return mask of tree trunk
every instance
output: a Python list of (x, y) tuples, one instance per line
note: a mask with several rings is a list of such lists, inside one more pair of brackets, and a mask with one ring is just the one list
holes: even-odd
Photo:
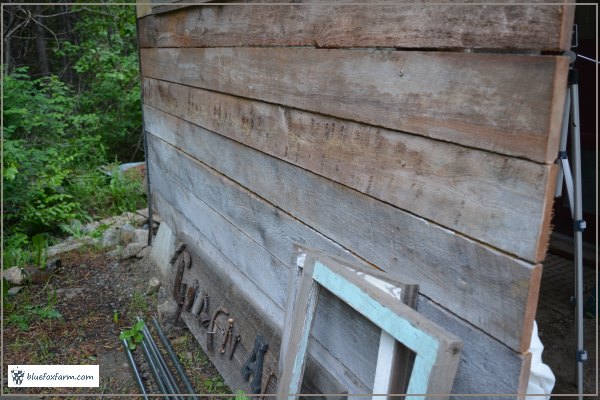
[(11, 58), (11, 35), (7, 35), (13, 24), (14, 20), (14, 16), (10, 13), (4, 13), (3, 17), (7, 18), (3, 22), (4, 30), (3, 34), (4, 42), (4, 52), (3, 59), (4, 73), (9, 75), (12, 71)]
[(42, 75), (46, 76), (50, 74), (46, 44), (44, 36), (44, 27), (40, 23), (40, 18), (38, 18), (42, 11), (40, 6), (36, 5), (34, 10), (35, 14), (36, 36), (36, 46), (38, 55), (40, 70)]

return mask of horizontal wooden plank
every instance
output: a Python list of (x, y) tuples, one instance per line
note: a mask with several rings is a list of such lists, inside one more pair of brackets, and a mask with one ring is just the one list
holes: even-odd
[[(136, 0), (136, 15), (138, 19), (151, 14), (152, 12), (152, 5), (145, 0)], [(142, 39), (142, 33), (144, 28), (140, 29), (142, 30), (138, 29), (138, 40), (140, 41), (145, 39)], [(147, 26), (148, 21), (144, 23), (139, 25), (138, 26), (139, 29), (141, 26)]]
[[(312, 243), (322, 243), (321, 249), (333, 250), (338, 254), (346, 253), (337, 246), (314, 232), (310, 233), (308, 228), (300, 229), (300, 224), (288, 216), (280, 215), (269, 205), (244, 192), (236, 193), (230, 185), (221, 190), (222, 202), (218, 205), (213, 202), (219, 194), (219, 188), (210, 178), (210, 172), (202, 169), (188, 169), (189, 176), (200, 176), (200, 180), (194, 179), (193, 186), (201, 183), (203, 175), (208, 173), (209, 177), (204, 176), (204, 185), (193, 191), (182, 186), (182, 182), (172, 176), (173, 171), (166, 169), (166, 165), (171, 165), (174, 161), (156, 141), (150, 141), (150, 152), (158, 157), (151, 162), (154, 174), (153, 186), (172, 207), (181, 210), (196, 210), (187, 218), (205, 237), (217, 231), (218, 236), (207, 239), (245, 272), (249, 267), (259, 271), (263, 282), (255, 288), (271, 299), (287, 295), (287, 287), (282, 285), (282, 281), (288, 282), (288, 270), (264, 269), (260, 263), (281, 263), (277, 256), (287, 251), (286, 267), (289, 267), (293, 242), (299, 240), (308, 240)], [(364, 393), (369, 391), (372, 383), (377, 351), (377, 340), (366, 340), (363, 345), (358, 346), (359, 338), (370, 337), (377, 338), (379, 334), (378, 330), (358, 316), (333, 297), (323, 293), (319, 300), (324, 305), (317, 314), (315, 324), (315, 332), (335, 333), (321, 335), (324, 343), (319, 343), (319, 348), (329, 349), (331, 359), (338, 360), (353, 368), (353, 373), (347, 367), (340, 371), (346, 378), (342, 380), (354, 393)], [(242, 229), (226, 232), (221, 227), (213, 225), (212, 220), (223, 219), (222, 224), (230, 225), (234, 222), (218, 214), (233, 215)], [(265, 251), (262, 246), (266, 246), (272, 251), (278, 245), (278, 249), (271, 261), (259, 260), (250, 256), (251, 253), (261, 253)], [(257, 241), (252, 252), (244, 243), (249, 239)], [(273, 313), (273, 306), (262, 305), (259, 309), (266, 313)], [(196, 197), (206, 191), (212, 194), (201, 198)], [(253, 265), (245, 260), (253, 258), (257, 264)], [(343, 341), (338, 338), (346, 332), (353, 332), (345, 335)], [(204, 211), (215, 207), (219, 207), (218, 211)], [(354, 366), (352, 361), (360, 360), (359, 365)], [(207, 197), (212, 201), (206, 203), (202, 201)], [(329, 367), (339, 369), (341, 366), (329, 365)], [(239, 197), (230, 198), (231, 193)], [(257, 282), (256, 278), (251, 278), (251, 282)], [(278, 234), (286, 237), (276, 238)], [(160, 157), (156, 150), (160, 149)]]
[(530, 261), (536, 262), (544, 259), (549, 237), (550, 214), (545, 212), (552, 208), (554, 182), (554, 166), (544, 165), (425, 138), (284, 107), (148, 78), (144, 78), (143, 85), (145, 103), (149, 105), (347, 186)]
[[(243, 277), (248, 277), (244, 271), (248, 263), (244, 260), (253, 258), (252, 253), (263, 252), (262, 247), (254, 243), (249, 253), (247, 246), (237, 246), (237, 244), (248, 240), (241, 231), (232, 231), (227, 234), (221, 233), (217, 241), (213, 238), (208, 238), (211, 229), (204, 222), (212, 217), (219, 218), (217, 212), (195, 213), (183, 220), (179, 217), (182, 197), (195, 206), (194, 210), (201, 210), (207, 206), (166, 175), (162, 175), (155, 164), (151, 164), (155, 173), (157, 185), (153, 186), (158, 193), (157, 202), (161, 215), (165, 214), (170, 222), (180, 230), (179, 234), (189, 245), (200, 248), (199, 252), (203, 253), (214, 246), (222, 258), (229, 261), (219, 263), (220, 274), (225, 273), (235, 284), (235, 289), (221, 285), (209, 289), (213, 311), (220, 303), (215, 303), (212, 298), (219, 291), (229, 292), (234, 290), (253, 300), (254, 308), (261, 314), (255, 316), (256, 321), (264, 318), (280, 331), (284, 318), (279, 307), (270, 300), (256, 304), (257, 299), (275, 297), (282, 292), (281, 284), (276, 283), (284, 279), (287, 283), (288, 271), (262, 270), (262, 278), (273, 283), (257, 286), (252, 279), (248, 282), (243, 282)], [(309, 351), (313, 358), (330, 371), (335, 371), (339, 381), (336, 386), (352, 393), (364, 393), (369, 391), (373, 378), (373, 370), (376, 362), (378, 330), (362, 318), (356, 318), (356, 313), (346, 307), (333, 297), (325, 293), (319, 298), (323, 307), (317, 314), (314, 328), (317, 336), (323, 338), (323, 343), (315, 341)], [(278, 347), (269, 349), (276, 354), (273, 359), (273, 371), (277, 370)], [(272, 263), (279, 263), (276, 257), (270, 256)], [(253, 268), (261, 270), (261, 265), (257, 262)], [(335, 347), (326, 347), (333, 341), (337, 343)], [(357, 366), (351, 362), (361, 360)], [(291, 255), (291, 241), (288, 251)], [(230, 263), (234, 260), (233, 265), (221, 265)], [(325, 348), (328, 354), (322, 354)]]
[[(528, 348), (539, 286), (540, 266), (520, 261), (386, 204), (252, 149), (177, 118), (146, 106), (144, 110), (146, 129), (151, 133), (185, 151), (269, 202), (360, 257), (402, 280), (420, 284), (420, 291), (516, 350), (524, 350)], [(277, 258), (284, 260), (284, 253)], [(200, 179), (193, 175), (188, 179)], [(286, 247), (278, 251), (288, 252)]]
[[(513, 393), (516, 389), (523, 363), (522, 357), (483, 332), (446, 311), (423, 296), (420, 296), (418, 310), (425, 316), (466, 341), (455, 382), (453, 393)], [(353, 317), (353, 310), (326, 295), (318, 300), (325, 306), (316, 313), (315, 331), (324, 333), (341, 330), (342, 334), (321, 338), (327, 347), (317, 341), (310, 342), (309, 351), (312, 357), (331, 371), (341, 380), (345, 388), (355, 388), (363, 385), (354, 373), (340, 366), (339, 360), (359, 356), (366, 370), (374, 371), (379, 331), (370, 324), (363, 324), (361, 319)], [(229, 208), (220, 210), (237, 223), (236, 213), (240, 211), (251, 220), (240, 223), (244, 233), (255, 240), (255, 247), (268, 246), (269, 251), (278, 254), (287, 251), (291, 254), (292, 242), (301, 234), (306, 245), (324, 250), (339, 249), (338, 245), (283, 212), (276, 210), (266, 213), (264, 209), (272, 206), (233, 182), (222, 186), (224, 196), (237, 202), (224, 204)], [(193, 262), (193, 265), (206, 265), (209, 276), (225, 275), (232, 285), (210, 284), (214, 288), (222, 288), (221, 293), (242, 293), (258, 312), (256, 320), (265, 319), (280, 331), (284, 320), (280, 310), (274, 315), (267, 314), (261, 299), (266, 298), (261, 288), (244, 283), (245, 276), (230, 260), (236, 258), (228, 252), (236, 251), (235, 246), (222, 246), (220, 251), (200, 230), (202, 226), (201, 217), (195, 222), (195, 215), (187, 210), (179, 211), (161, 195), (157, 194), (157, 206), (161, 216), (178, 231), (178, 236), (191, 246), (192, 251), (202, 255), (202, 263)], [(309, 365), (306, 375), (310, 377), (311, 382), (305, 382), (305, 389), (312, 393), (331, 393), (325, 385), (333, 383), (322, 376), (323, 370)], [(355, 345), (342, 347), (339, 340), (331, 347), (332, 339), (347, 336)], [(242, 230), (235, 230), (236, 235), (223, 238), (235, 244), (241, 238)], [(177, 184), (170, 190), (176, 198), (184, 194)], [(153, 162), (150, 167), (156, 178), (162, 170)], [(153, 147), (159, 142), (150, 135), (151, 155)], [(354, 262), (362, 260), (346, 253), (345, 257)], [(208, 185), (205, 193), (212, 193), (212, 185)], [(203, 169), (196, 169), (192, 176), (201, 173)], [(338, 358), (333, 357), (326, 349), (335, 353)], [(222, 301), (215, 299), (214, 308)], [(342, 393), (340, 387), (332, 393)], [(229, 196), (234, 188), (236, 196)], [(165, 174), (163, 179), (173, 179)], [(257, 232), (263, 232), (263, 237), (258, 236)], [(254, 225), (254, 231), (246, 230)], [(203, 198), (208, 201), (212, 194)], [(332, 317), (341, 314), (341, 319)], [(352, 365), (352, 370), (356, 370), (357, 365)], [(199, 340), (206, 340), (201, 334)]]
[(153, 0), (151, 8), (153, 14), (157, 14), (166, 13), (191, 7), (195, 5), (199, 5), (212, 2), (217, 3), (222, 2), (217, 0)]
[(141, 49), (141, 67), (144, 76), (237, 95), (425, 136), (504, 154), (513, 155), (540, 162), (551, 163), (556, 159), (565, 93), (568, 62), (567, 57), (543, 56), (523, 56), (434, 52), (366, 50), (335, 50), (300, 48), (159, 48)]
[[(403, 4), (399, 2), (380, 4), (314, 4), (275, 5), (271, 3), (262, 7), (255, 4), (193, 7), (156, 18), (144, 20), (140, 27), (140, 42), (142, 47), (195, 47), (312, 46), (325, 48), (370, 47), (427, 48), (459, 48), (568, 50), (569, 40), (563, 26), (572, 24), (573, 6), (552, 4), (538, 5), (525, 4), (513, 5), (502, 4), (480, 5)], [(182, 6), (172, 5), (155, 8), (155, 12)]]

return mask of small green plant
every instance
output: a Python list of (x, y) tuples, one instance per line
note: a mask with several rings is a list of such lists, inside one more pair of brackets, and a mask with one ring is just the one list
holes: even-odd
[(126, 339), (127, 343), (130, 350), (135, 350), (139, 344), (143, 341), (144, 337), (142, 330), (144, 326), (144, 322), (140, 320), (135, 323), (132, 328), (121, 332), (119, 336), (119, 340)]
[(128, 313), (132, 315), (140, 315), (146, 312), (148, 308), (146, 298), (144, 294), (139, 292), (134, 292), (132, 295), (131, 301), (128, 309)]
[(28, 262), (30, 257), (28, 249), (30, 241), (27, 235), (18, 232), (10, 236), (6, 237), (5, 236), (3, 254), (4, 261), (3, 268), (9, 268), (13, 266), (23, 266)]
[(249, 398), (243, 390), (237, 390), (235, 393), (235, 400), (249, 400)]
[(70, 235), (75, 238), (79, 239), (85, 237), (86, 235), (84, 231), (83, 230), (83, 225), (80, 221), (75, 219), (69, 224), (64, 223), (60, 225), (60, 229), (64, 232)]
[(225, 387), (225, 385), (221, 377), (219, 376), (220, 377), (216, 377), (208, 379), (204, 381), (204, 387), (208, 394), (209, 393), (218, 393), (222, 392)]
[(32, 242), (34, 253), (35, 261), (35, 265), (42, 269), (45, 267), (45, 262), (47, 253), (47, 249), (48, 245), (46, 235), (42, 234), (37, 234), (32, 237)]
[(25, 298), (25, 304), (19, 307), (18, 309), (14, 308), (10, 310), (9, 315), (5, 318), (8, 325), (16, 326), (20, 331), (27, 331), (29, 328), (31, 323), (36, 319), (57, 319), (62, 317), (61, 313), (55, 307), (57, 301), (56, 292), (48, 293), (47, 302), (44, 306), (36, 305), (31, 305)]

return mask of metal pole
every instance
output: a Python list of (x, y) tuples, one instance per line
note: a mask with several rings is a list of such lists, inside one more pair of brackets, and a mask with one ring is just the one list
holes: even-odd
[[(562, 195), (563, 183), (564, 174), (561, 162), (562, 158), (561, 155), (566, 154), (568, 137), (569, 131), (569, 124), (570, 102), (571, 101), (570, 94), (570, 90), (567, 90), (566, 94), (565, 105), (563, 113), (563, 119), (562, 123), (561, 136), (559, 148), (559, 157), (557, 161), (561, 167), (558, 169), (557, 178), (557, 184), (555, 193), (555, 197), (559, 197)], [(570, 199), (572, 197), (571, 193), (568, 193)], [(571, 206), (572, 209), (572, 203)]]
[[(150, 343), (145, 339), (145, 341), (141, 343), (145, 345), (147, 350), (150, 356), (162, 381), (168, 394), (178, 394), (177, 385), (172, 383), (172, 382), (169, 378), (169, 374), (168, 370), (162, 362), (160, 356), (156, 354)], [(176, 400), (180, 400), (182, 398), (176, 396), (171, 397)]]
[(147, 392), (146, 391), (142, 379), (140, 375), (134, 359), (130, 350), (126, 339), (122, 339), (122, 344), (124, 348), (128, 361), (132, 369), (137, 383), (140, 389), (142, 395), (145, 400), (148, 400)]
[[(146, 181), (148, 213), (148, 225), (149, 225), (147, 242), (148, 246), (152, 246), (153, 230), (153, 206), (150, 175), (148, 144), (147, 132), (145, 128), (144, 107), (144, 91), (141, 89), (141, 100), (142, 128), (144, 152), (146, 171)], [(138, 71), (141, 71), (141, 51), (139, 29), (139, 19), (136, 18), (136, 26), (138, 50)], [(142, 84), (142, 78), (140, 75), (140, 87)]]
[(581, 400), (583, 397), (583, 364), (587, 359), (587, 353), (584, 348), (583, 325), (583, 271), (582, 248), (582, 234), (585, 227), (585, 221), (583, 221), (582, 210), (581, 156), (580, 141), (580, 129), (578, 92), (577, 71), (571, 68), (570, 73), (571, 111), (572, 135), (571, 140), (573, 167), (574, 205), (573, 215), (574, 223), (574, 256), (576, 283), (576, 312), (577, 334), (577, 377), (578, 395)]
[[(174, 394), (180, 394), (179, 388), (176, 381), (168, 367), (159, 350), (146, 325), (144, 324), (143, 328), (144, 340), (146, 340), (147, 345), (154, 360), (158, 367), (158, 369), (166, 379), (165, 381), (167, 389)], [(137, 320), (143, 322), (138, 316)], [(180, 399), (179, 395), (177, 398)]]
[[(155, 317), (152, 317), (152, 321), (158, 335), (174, 365), (189, 394), (194, 394), (195, 391), (188, 378), (172, 348), (168, 339), (165, 335)], [(193, 396), (192, 399), (197, 400), (197, 396)]]
[[(152, 359), (146, 346), (145, 342), (142, 341), (140, 345), (145, 356), (152, 374), (159, 389), (161, 393), (166, 394), (167, 391), (161, 379), (153, 359)], [(171, 397), (166, 397), (169, 398)]]

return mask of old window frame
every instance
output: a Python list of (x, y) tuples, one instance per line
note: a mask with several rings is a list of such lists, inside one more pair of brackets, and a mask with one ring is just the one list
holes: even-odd
[[(393, 378), (393, 374), (400, 374), (405, 367), (390, 364), (395, 361), (389, 357), (381, 357), (397, 343), (401, 343), (416, 354), (408, 382), (407, 395), (436, 394), (435, 398), (442, 399), (447, 398), (452, 388), (462, 348), (462, 341), (458, 338), (427, 319), (397, 297), (391, 295), (376, 281), (389, 283), (394, 281), (361, 267), (336, 260), (317, 252), (300, 252), (296, 255), (298, 268), (295, 272), (298, 284), (292, 286), (287, 308), (285, 325), (287, 329), (283, 333), (278, 390), (278, 399), (295, 399), (294, 394), (300, 393), (310, 334), (317, 305), (319, 289), (323, 287), (382, 329), (382, 334), (376, 371), (374, 392), (379, 387), (386, 387)], [(396, 282), (396, 289), (406, 292), (407, 285)]]

